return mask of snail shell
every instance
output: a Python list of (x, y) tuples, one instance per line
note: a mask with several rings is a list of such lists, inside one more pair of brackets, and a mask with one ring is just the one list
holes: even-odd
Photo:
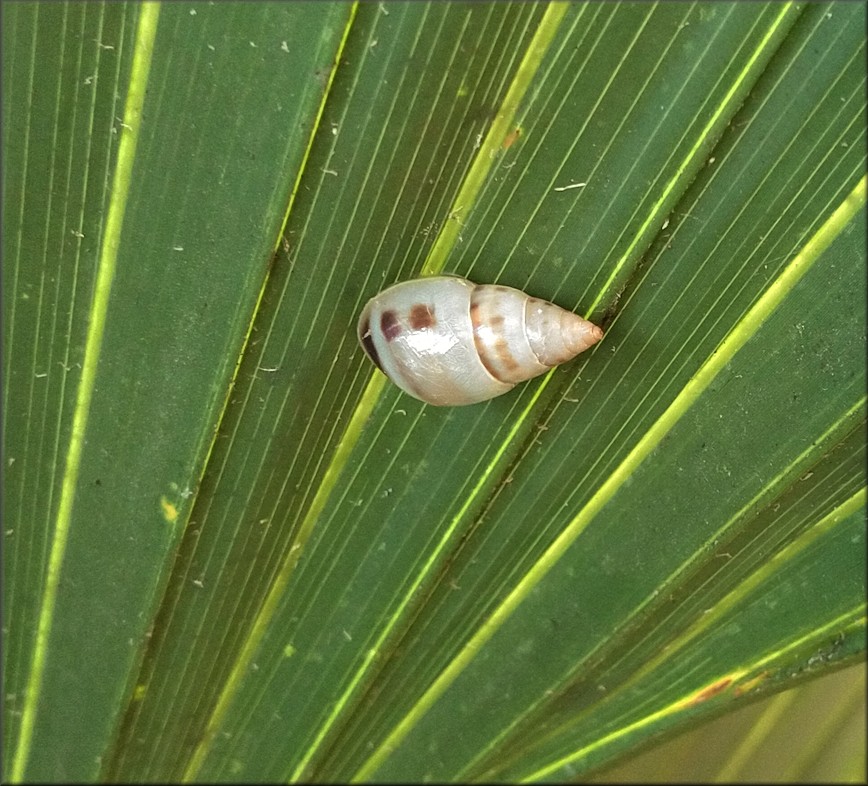
[(602, 339), (603, 330), (574, 313), (510, 287), (495, 285), (478, 285), (457, 276), (440, 276), (412, 280), (394, 285), (372, 298), (363, 309), (358, 326), (359, 339), (367, 355), (394, 383), (411, 396), (434, 405), (467, 405), (492, 398), (510, 390), (516, 383), (533, 378), (570, 359)]

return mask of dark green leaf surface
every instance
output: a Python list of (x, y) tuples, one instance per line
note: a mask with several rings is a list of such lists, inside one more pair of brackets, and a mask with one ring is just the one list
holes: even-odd
[[(7, 778), (131, 781), (562, 780), (587, 775), (653, 739), (865, 654), (865, 13), (861, 4), (388, 3), (374, 4), (168, 4), (160, 10), (111, 294), (99, 290), (127, 87), (144, 55), (138, 36), (152, 5), (14, 5), (4, 13), (4, 261)], [(358, 349), (354, 325), (365, 300), (393, 281), (442, 270), (522, 288), (604, 322), (607, 338), (590, 353), (491, 402), (455, 410), (425, 406), (383, 381)], [(74, 417), (84, 409), (88, 420), (77, 473), (70, 474)], [(88, 327), (99, 301), (106, 306), (102, 346), (88, 357)], [(82, 406), (77, 363), (96, 369), (92, 398)], [(68, 520), (57, 512), (64, 481), (74, 502)], [(48, 565), (61, 566), (54, 593)]]
[[(514, 57), (544, 9), (531, 6), (441, 6), (406, 3), (385, 14), (375, 6), (361, 6), (344, 58), (356, 66), (337, 76), (332, 95), (342, 98), (335, 113), (327, 110), (308, 168), (317, 186), (312, 198), (303, 192), (287, 226), (290, 255), (278, 258), (212, 459), (214, 470), (203, 478), (204, 500), (194, 519), (167, 606), (165, 631), (157, 631), (145, 696), (131, 723), (117, 774), (134, 773), (136, 777), (180, 777), (190, 752), (189, 743), (203, 728), (284, 556), (291, 552), (341, 433), (371, 371), (359, 355), (354, 325), (365, 298), (380, 289), (386, 271), (406, 277), (415, 257), (417, 269), (435, 234), (423, 231), (447, 213), (455, 188), (503, 88), (503, 58)], [(142, 745), (169, 717), (178, 725), (164, 746)], [(424, 63), (454, 60), (462, 48), (472, 55), (451, 70), (420, 66)], [(404, 213), (395, 217), (396, 193), (407, 200)], [(311, 615), (306, 622), (320, 628), (326, 621)], [(312, 712), (298, 721), (312, 723), (319, 717)], [(306, 591), (324, 590), (319, 578)], [(364, 626), (358, 609), (346, 609)], [(443, 172), (446, 163), (459, 168), (457, 172)], [(191, 632), (200, 645), (189, 648)], [(227, 628), (227, 616), (239, 621)], [(315, 679), (329, 679), (324, 669)], [(393, 590), (384, 584), (384, 598)]]
[[(4, 246), (6, 506), (7, 713), (25, 713), (28, 699), (39, 703), (26, 778), (81, 780), (97, 775), (108, 739), (115, 735), (191, 503), (262, 284), (325, 82), (341, 37), (347, 7), (264, 4), (251, 12), (236, 6), (169, 5), (160, 15), (112, 293), (93, 293), (112, 193), (111, 169), (124, 121), (124, 105), (139, 4), (12, 4), (5, 13), (4, 113), (10, 163), (4, 170)], [(70, 477), (71, 427), (81, 366), (98, 363), (78, 476)], [(42, 591), (50, 553), (61, 539), (58, 505), (65, 473), (75, 492), (59, 588), (54, 598)], [(85, 334), (99, 299), (108, 297), (100, 356), (85, 358)], [(27, 693), (35, 647), (45, 652), (45, 673), (38, 697)], [(5, 724), (7, 762), (22, 760), (18, 723)], [(34, 645), (36, 627), (51, 613), (51, 633), (44, 645)]]

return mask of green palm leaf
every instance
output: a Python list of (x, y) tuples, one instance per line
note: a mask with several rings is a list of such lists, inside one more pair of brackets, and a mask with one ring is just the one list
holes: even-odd
[[(5, 776), (12, 780), (558, 780), (587, 776), (662, 736), (865, 657), (865, 12), (862, 4), (392, 3), (372, 4), (15, 4), (4, 6), (4, 100)], [(590, 353), (495, 400), (466, 408), (436, 409), (401, 394), (362, 357), (354, 327), (364, 302), (390, 282), (443, 271), (521, 288), (604, 323), (607, 338)]]

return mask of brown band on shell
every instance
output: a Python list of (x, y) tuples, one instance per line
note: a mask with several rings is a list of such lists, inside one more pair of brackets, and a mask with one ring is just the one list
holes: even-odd
[[(499, 339), (494, 346), (497, 353), (497, 359), (500, 361), (501, 365), (510, 371), (514, 372), (519, 369), (519, 364), (513, 355), (507, 340), (503, 339)], [(509, 379), (500, 381), (511, 381)]]
[(397, 338), (402, 332), (402, 328), (396, 313), (390, 309), (382, 312), (380, 320), (380, 328), (383, 335), (387, 342), (390, 342)]
[(415, 330), (427, 329), (435, 327), (437, 322), (432, 305), (420, 303), (412, 306), (409, 316), (409, 325)]
[[(490, 357), (491, 348), (487, 345), (480, 334), (481, 320), (480, 307), (477, 302), (471, 301), (470, 313), (474, 343), (480, 361), (485, 369), (494, 379), (507, 384), (513, 384), (510, 379), (504, 378), (502, 374), (498, 372), (498, 367), (496, 363), (492, 362), (495, 358)], [(509, 348), (508, 342), (502, 338), (498, 338), (493, 349), (501, 367), (515, 370), (518, 366)], [(496, 317), (490, 320), (491, 327), (501, 327), (504, 321), (502, 317)]]

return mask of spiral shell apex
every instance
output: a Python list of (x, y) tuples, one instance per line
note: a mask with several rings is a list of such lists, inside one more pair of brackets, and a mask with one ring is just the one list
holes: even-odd
[(483, 401), (509, 391), (515, 384), (533, 378), (570, 359), (602, 339), (603, 330), (574, 313), (510, 287), (495, 285), (478, 285), (457, 276), (440, 276), (413, 280), (393, 285), (371, 299), (362, 311), (358, 327), (360, 343), (370, 358), (396, 385), (415, 398), (439, 406), (465, 405)]

